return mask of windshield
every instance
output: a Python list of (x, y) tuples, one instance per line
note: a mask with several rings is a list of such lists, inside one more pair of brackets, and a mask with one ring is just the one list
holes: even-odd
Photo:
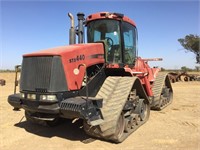
[(102, 20), (96, 20), (89, 23), (88, 23), (87, 27), (87, 31), (88, 43), (91, 43), (96, 42), (101, 40), (105, 40), (107, 44), (108, 48), (106, 50), (106, 61), (110, 63), (120, 63), (121, 61), (121, 43), (120, 34), (119, 21), (113, 20), (106, 19)]
[[(136, 27), (126, 22), (123, 22), (120, 24), (120, 22), (116, 20), (106, 19), (102, 19), (100, 20), (95, 20), (88, 23), (87, 27), (87, 31), (88, 43), (93, 43), (95, 42), (104, 40), (106, 52), (105, 56), (106, 62), (111, 63), (123, 63), (125, 66), (126, 64), (130, 65), (134, 64), (136, 56), (136, 54), (137, 48), (136, 50), (137, 42), (137, 32)], [(121, 24), (121, 29), (123, 30), (120, 30), (120, 26)]]

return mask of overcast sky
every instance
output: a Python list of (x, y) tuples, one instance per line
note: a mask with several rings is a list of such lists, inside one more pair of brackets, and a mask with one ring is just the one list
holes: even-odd
[(174, 1), (153, 1), (149, 0), (143, 1), (126, 0), (120, 1), (108, 0), (96, 1), (92, 0), (50, 1), (19, 1), (10, 0), (0, 2), (0, 69), (14, 69), (14, 65), (21, 64), (22, 59), (22, 55), (28, 53), (40, 50), (63, 45), (68, 45), (68, 41), (70, 22), (67, 13), (71, 12), (75, 17), (78, 12), (84, 12), (86, 16), (93, 13), (104, 11), (124, 13), (124, 14), (136, 22), (139, 37), (138, 43), (139, 57), (146, 58), (163, 57), (163, 61), (149, 64), (154, 65), (161, 67), (173, 69), (178, 69), (183, 66), (186, 66), (191, 68), (195, 68), (195, 55), (192, 53), (186, 53), (176, 39), (184, 37), (188, 34), (195, 34), (200, 35), (200, 2), (191, 0), (181, 1), (182, 0)]

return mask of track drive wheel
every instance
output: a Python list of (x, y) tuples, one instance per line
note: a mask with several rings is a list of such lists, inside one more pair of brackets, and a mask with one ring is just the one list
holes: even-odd
[(145, 121), (148, 120), (149, 116), (149, 110), (150, 112), (149, 106), (145, 101), (144, 99), (139, 99), (139, 103), (137, 107), (136, 108), (135, 112), (140, 115), (139, 116), (139, 117), (141, 121)]

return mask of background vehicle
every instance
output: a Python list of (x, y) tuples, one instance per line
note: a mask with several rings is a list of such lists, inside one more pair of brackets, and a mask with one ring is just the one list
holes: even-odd
[[(150, 108), (160, 110), (171, 103), (173, 91), (168, 77), (166, 73), (159, 73), (160, 68), (150, 68), (147, 62), (162, 59), (143, 59), (137, 56), (137, 31), (135, 23), (130, 19), (122, 14), (116, 13), (103, 12), (94, 14), (88, 16), (85, 21), (83, 13), (78, 13), (78, 27), (74, 28), (74, 19), (73, 15), (69, 13), (71, 20), (70, 37), (69, 46), (64, 46), (28, 54), (24, 55), (23, 58), (20, 82), (20, 93), (8, 96), (8, 102), (15, 107), (25, 109), (25, 115), (28, 121), (50, 125), (54, 125), (58, 122), (60, 118), (79, 118), (83, 119), (83, 124), (85, 132), (92, 136), (116, 142), (121, 142), (125, 139), (134, 131), (148, 120), (150, 113)], [(87, 26), (87, 44), (84, 44), (84, 26)], [(76, 35), (78, 35), (78, 44), (76, 44)]]

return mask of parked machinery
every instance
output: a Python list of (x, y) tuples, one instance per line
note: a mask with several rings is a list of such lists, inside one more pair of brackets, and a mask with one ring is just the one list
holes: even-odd
[[(63, 46), (23, 55), (23, 59), (22, 66), (20, 84), (20, 93), (15, 94), (8, 96), (8, 101), (12, 106), (24, 109), (26, 117), (28, 121), (50, 125), (54, 125), (58, 122), (59, 118), (79, 118), (83, 119), (83, 124), (85, 132), (89, 135), (118, 143), (123, 141), (134, 131), (148, 120), (150, 113), (150, 108), (160, 110), (170, 104), (172, 100), (173, 91), (167, 74), (159, 72), (160, 68), (149, 68), (148, 61), (161, 59), (143, 59), (137, 56), (137, 31), (135, 23), (130, 19), (122, 14), (116, 13), (102, 12), (90, 15), (84, 20), (84, 13), (78, 13), (78, 25), (75, 29), (73, 15), (69, 13), (71, 20), (70, 37), (69, 46)], [(84, 43), (84, 25), (87, 29), (87, 43)], [(76, 44), (76, 34), (78, 37), (78, 44)]]

